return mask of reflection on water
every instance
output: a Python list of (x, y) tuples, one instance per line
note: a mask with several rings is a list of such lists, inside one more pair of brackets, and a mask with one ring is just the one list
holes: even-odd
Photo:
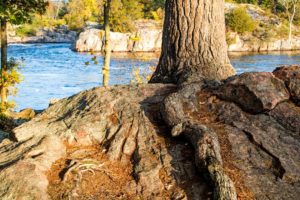
[[(98, 61), (99, 65), (90, 65), (86, 66), (84, 63), (91, 60), (93, 56), (87, 53), (77, 53), (70, 50), (70, 44), (18, 44), (9, 46), (9, 57), (25, 58), (25, 65), (22, 69), (21, 72), (24, 77), (24, 81), (19, 86), (19, 92), (17, 96), (12, 98), (18, 105), (18, 109), (22, 109), (27, 107), (31, 107), (35, 109), (42, 109), (47, 107), (51, 98), (61, 98), (69, 96), (79, 92), (83, 90), (102, 85), (102, 69), (103, 57), (99, 54)], [(110, 73), (110, 85), (123, 84), (128, 84), (133, 78), (133, 72), (136, 68), (140, 68), (140, 71), (144, 73), (150, 73), (149, 67), (157, 64), (160, 53), (112, 53)], [(231, 62), (236, 69), (238, 73), (249, 71), (271, 71), (278, 66), (285, 64), (300, 64), (300, 52), (283, 52), (285, 53), (258, 54), (230, 53)]]

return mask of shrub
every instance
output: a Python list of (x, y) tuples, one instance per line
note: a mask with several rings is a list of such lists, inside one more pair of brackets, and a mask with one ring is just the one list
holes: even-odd
[(252, 20), (252, 19), (247, 12), (247, 11), (243, 6), (232, 11), (226, 15), (226, 23), (228, 27), (232, 30), (241, 34), (245, 33), (246, 32), (251, 32), (256, 28), (256, 24), (254, 20)]
[(44, 15), (35, 15), (32, 20), (30, 24), (23, 24), (16, 28), (16, 33), (17, 35), (22, 37), (31, 36), (35, 36), (37, 32), (41, 29), (46, 28), (53, 28), (58, 27), (62, 25), (64, 25), (67, 23), (63, 20), (65, 19), (51, 19)]
[(277, 29), (276, 31), (277, 35), (277, 37), (282, 38), (284, 38), (288, 36), (289, 27), (288, 26), (288, 21), (284, 21)]
[[(20, 83), (23, 79), (23, 78), (19, 71), (20, 71), (20, 67), (22, 66), (23, 60), (16, 60), (15, 58), (11, 58), (8, 62), (7, 66), (7, 70), (5, 74), (1, 77), (0, 82), (0, 87), (3, 87), (8, 88), (8, 95), (14, 95), (17, 93), (17, 89), (16, 85)], [(0, 113), (7, 110), (11, 109), (11, 108), (15, 107), (15, 102), (11, 101), (7, 101), (9, 102), (6, 102), (5, 107), (0, 109)]]
[(66, 21), (63, 19), (53, 19), (46, 16), (40, 16), (36, 15), (33, 19), (31, 25), (37, 30), (43, 28), (54, 28), (62, 25), (66, 25)]
[(69, 0), (66, 7), (66, 15), (64, 15), (64, 19), (65, 19), (70, 29), (75, 30), (77, 30), (82, 29), (85, 25), (85, 21), (90, 21), (97, 22), (98, 19), (102, 12), (101, 3), (101, 1), (93, 0)]
[(24, 25), (23, 25), (19, 27), (16, 29), (16, 33), (17, 35), (22, 37), (27, 36), (35, 36), (36, 34), (36, 30), (33, 26), (26, 24)]

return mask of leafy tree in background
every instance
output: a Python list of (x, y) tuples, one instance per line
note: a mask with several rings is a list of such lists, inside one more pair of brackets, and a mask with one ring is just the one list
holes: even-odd
[[(165, 0), (111, 0), (110, 11), (110, 22), (111, 30), (118, 32), (129, 32), (135, 30), (134, 21), (142, 18), (157, 18), (154, 16), (154, 12), (158, 12), (158, 15), (161, 15), (163, 8), (164, 10)], [(64, 18), (71, 29), (79, 30), (84, 27), (87, 21), (99, 22), (104, 25), (104, 13), (105, 0), (70, 0), (66, 6), (66, 13)]]
[(38, 13), (33, 14), (32, 17), (32, 22), (23, 24), (22, 25), (15, 28), (16, 34), (18, 36), (24, 37), (29, 36), (36, 36), (37, 32), (42, 29), (48, 28), (50, 29), (58, 27), (62, 25), (66, 25), (66, 21), (63, 17), (66, 13), (66, 3), (63, 1), (54, 1), (56, 2), (51, 2), (46, 6), (46, 10), (44, 14), (42, 15)]
[(63, 2), (59, 2), (53, 3), (54, 2), (49, 2), (49, 4), (47, 5), (45, 13), (42, 15), (41, 15), (38, 13), (34, 14), (34, 16), (32, 20), (32, 23), (26, 25), (30, 25), (33, 26), (31, 27), (36, 29), (36, 31), (42, 28), (46, 28), (45, 27), (49, 28), (56, 27), (60, 25), (64, 25), (65, 24), (65, 20), (61, 18), (60, 14), (64, 5), (64, 3)]
[(14, 83), (18, 80), (14, 81), (10, 80), (15, 74), (8, 74), (8, 72), (16, 72), (10, 68), (14, 67), (16, 65), (15, 62), (8, 62), (7, 55), (7, 23), (16, 24), (20, 24), (30, 22), (32, 18), (31, 14), (36, 12), (41, 13), (45, 12), (45, 8), (48, 3), (43, 0), (0, 0), (0, 15), (1, 27), (0, 31), (1, 43), (1, 78), (0, 82), (1, 102), (1, 109), (5, 111), (7, 104), (7, 99), (8, 93), (7, 89), (8, 87), (8, 83)]
[(80, 29), (85, 26), (85, 22), (88, 21), (98, 21), (99, 18), (101, 14), (102, 15), (101, 7), (103, 2), (100, 0), (70, 0), (67, 4), (66, 8), (67, 12), (67, 13), (64, 17), (66, 21), (70, 28), (76, 30)]
[(111, 29), (116, 32), (128, 32), (133, 31), (135, 30), (134, 21), (138, 19), (140, 19), (144, 17), (143, 10), (143, 4), (136, 0), (111, 0), (111, 8), (110, 21)]
[(298, 10), (299, 13), (300, 9), (300, 4), (299, 6), (300, 0), (279, 0), (279, 4), (280, 2), (284, 7), (286, 11), (287, 17), (288, 15), (289, 27), (289, 36), (288, 38), (290, 42), (292, 38), (292, 29), (293, 23), (295, 16), (295, 15)]
[[(104, 0), (71, 0), (67, 3), (66, 10), (67, 12), (64, 18), (71, 29), (78, 30), (82, 29), (85, 25), (87, 21), (98, 22), (104, 25), (104, 9), (106, 1)], [(143, 10), (143, 5), (140, 1), (134, 0), (111, 0), (110, 5), (110, 24), (113, 31), (123, 32), (132, 31), (134, 28), (134, 20), (139, 19), (144, 17)]]

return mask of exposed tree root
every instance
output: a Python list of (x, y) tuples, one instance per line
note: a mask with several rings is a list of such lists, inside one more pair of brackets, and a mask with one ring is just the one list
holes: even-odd
[(195, 149), (195, 157), (197, 166), (200, 171), (204, 172), (208, 171), (211, 179), (215, 187), (214, 198), (220, 200), (236, 200), (237, 196), (235, 188), (233, 183), (230, 178), (226, 174), (223, 168), (223, 164), (220, 151), (220, 145), (216, 133), (212, 130), (203, 125), (187, 122), (182, 124), (179, 124), (173, 128), (172, 133), (173, 136), (177, 136), (183, 133)]

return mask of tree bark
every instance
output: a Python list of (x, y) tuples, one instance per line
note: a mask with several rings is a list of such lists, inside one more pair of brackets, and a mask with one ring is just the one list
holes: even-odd
[(110, 12), (110, 8), (111, 0), (106, 0), (106, 2), (104, 8), (104, 19), (105, 37), (105, 53), (103, 71), (102, 69), (103, 77), (103, 86), (108, 86), (109, 80), (109, 73), (110, 63), (111, 53), (110, 34), (110, 26), (109, 22)]
[(155, 72), (150, 82), (153, 83), (158, 82), (173, 83), (192, 82), (204, 79), (215, 79), (222, 80), (232, 75), (236, 72), (231, 65), (228, 57), (225, 33), (224, 0), (207, 1), (205, 0), (166, 0), (166, 7), (163, 37), (162, 51), (159, 63)]
[(1, 28), (0, 32), (1, 38), (1, 88), (0, 86), (1, 94), (1, 109), (4, 110), (7, 102), (7, 89), (4, 85), (4, 78), (6, 74), (7, 70), (7, 22), (5, 19), (1, 19)]

